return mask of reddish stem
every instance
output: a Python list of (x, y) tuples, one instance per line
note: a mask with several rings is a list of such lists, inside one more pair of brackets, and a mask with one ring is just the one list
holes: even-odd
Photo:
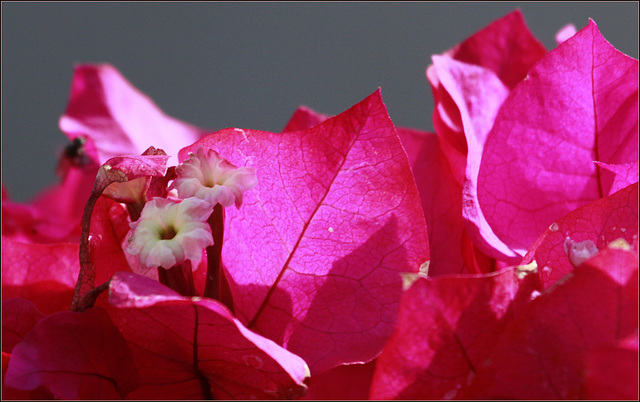
[(197, 296), (195, 289), (190, 261), (187, 260), (183, 263), (175, 266), (169, 269), (166, 269), (162, 267), (158, 267), (158, 277), (160, 282), (184, 296), (190, 297)]
[(221, 260), (224, 232), (224, 208), (221, 204), (216, 204), (211, 215), (207, 220), (211, 228), (214, 244), (206, 248), (208, 267), (203, 296), (221, 301), (224, 304), (233, 312), (233, 302), (230, 289)]

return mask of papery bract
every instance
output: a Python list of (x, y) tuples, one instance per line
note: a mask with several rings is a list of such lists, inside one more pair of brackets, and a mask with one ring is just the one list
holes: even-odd
[(29, 391), (20, 390), (7, 386), (4, 379), (13, 349), (29, 333), (36, 323), (46, 316), (37, 309), (34, 304), (27, 300), (18, 298), (12, 298), (2, 302), (2, 356), (3, 360), (2, 371), (2, 400), (33, 399), (51, 399), (52, 396), (42, 387)]
[[(492, 399), (496, 398), (517, 399), (566, 399), (585, 398), (586, 376), (589, 355), (603, 347), (614, 346), (621, 340), (638, 332), (638, 252), (616, 247), (607, 247), (536, 298), (513, 320), (505, 330), (485, 364), (476, 367), (476, 375), (464, 398)], [(620, 370), (616, 368), (609, 371), (610, 375)], [(620, 361), (624, 368), (629, 361)]]
[[(595, 161), (596, 165), (614, 174), (613, 180), (609, 189), (603, 189), (605, 195), (610, 195), (620, 190), (621, 189), (639, 181), (639, 165), (638, 161), (632, 161), (631, 163), (617, 164), (609, 164)], [(605, 174), (604, 171), (601, 173)]]
[(586, 364), (584, 394), (585, 399), (604, 399), (634, 400), (638, 399), (639, 390), (638, 381), (638, 360), (638, 332), (619, 341), (614, 345), (601, 346), (591, 350), (587, 358)]
[(35, 326), (13, 350), (5, 378), (6, 386), (24, 390), (30, 390), (40, 386), (46, 387), (57, 399), (122, 399), (132, 390), (136, 388), (138, 375), (127, 344), (111, 322), (107, 314), (102, 309), (91, 309), (83, 313), (60, 312), (39, 321)]
[(277, 134), (250, 130), (228, 129), (210, 135), (180, 152), (182, 161), (198, 147), (212, 148), (235, 166), (255, 166), (259, 185), (246, 193), (243, 206), (238, 210), (228, 208), (222, 259), (230, 279), (236, 314), (249, 327), (303, 357), (315, 375), (340, 364), (369, 361), (375, 357), (392, 330), (401, 289), (400, 272), (415, 272), (428, 258), (427, 233), (415, 184), (404, 152), (378, 92), (343, 113), (307, 130)]
[(612, 175), (595, 165), (593, 161), (615, 164), (629, 163), (638, 160), (638, 61), (619, 52), (602, 37), (594, 22), (590, 21), (587, 26), (547, 55), (532, 68), (527, 78), (513, 90), (501, 108), (484, 148), (478, 179), (478, 197), (482, 211), (496, 235), (512, 249), (522, 254), (553, 221), (580, 206), (607, 195), (607, 189), (611, 187)]
[(308, 375), (308, 367), (302, 359), (280, 347), (270, 340), (248, 330), (219, 302), (204, 298), (193, 298), (183, 297), (163, 285), (148, 278), (129, 273), (120, 272), (115, 274), (110, 284), (108, 312), (130, 346), (137, 366), (140, 371), (140, 387), (129, 395), (135, 399), (251, 399), (291, 398), (303, 395), (305, 388), (303, 381)]
[(79, 270), (78, 255), (79, 249), (77, 244), (30, 244), (18, 242), (2, 236), (2, 300), (17, 297), (26, 299), (34, 303), (39, 310), (47, 314), (68, 309), (73, 295), (73, 290)]
[(99, 163), (103, 163), (111, 158), (126, 155), (138, 155), (151, 146), (163, 149), (171, 156), (171, 165), (177, 164), (177, 153), (179, 149), (193, 142), (204, 135), (205, 131), (166, 115), (147, 97), (130, 84), (113, 66), (106, 64), (99, 65), (76, 65), (72, 82), (70, 97), (65, 113), (60, 119), (60, 129), (72, 139), (81, 136), (86, 136), (94, 141)]
[(528, 263), (535, 259), (539, 268), (539, 273), (545, 288), (556, 282), (574, 270), (564, 246), (568, 238), (573, 242), (591, 241), (597, 249), (601, 250), (614, 240), (621, 238), (632, 244), (638, 240), (638, 182), (610, 196), (600, 199), (575, 210), (555, 221), (532, 246), (528, 253), (524, 258), (524, 263)]
[(454, 179), (463, 186), (463, 198), (462, 211), (465, 221), (467, 235), (481, 251), (489, 256), (514, 263), (518, 262), (517, 255), (494, 234), (478, 205), (476, 186), (478, 171), (486, 137), (491, 129), (497, 112), (511, 89), (525, 76), (528, 69), (547, 51), (527, 28), (521, 13), (517, 10), (494, 22), (443, 55), (433, 56), (433, 65), (427, 69), (427, 77), (431, 85), (436, 104), (433, 116), (435, 130), (440, 140), (440, 145), (450, 164)]
[(536, 275), (527, 274), (527, 270), (516, 267), (497, 273), (484, 275), (446, 276), (431, 278), (418, 277), (403, 296), (396, 330), (378, 360), (371, 390), (371, 399), (453, 399), (467, 386), (468, 380), (487, 357), (507, 324), (530, 300), (531, 294), (538, 286)]

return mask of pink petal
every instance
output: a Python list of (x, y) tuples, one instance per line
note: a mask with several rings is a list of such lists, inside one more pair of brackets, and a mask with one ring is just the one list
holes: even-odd
[(17, 297), (26, 299), (34, 303), (37, 308), (46, 314), (69, 309), (74, 286), (77, 279), (79, 270), (78, 255), (78, 244), (28, 244), (17, 242), (2, 236), (2, 300)]
[(564, 244), (567, 238), (575, 242), (591, 241), (597, 248), (601, 250), (612, 241), (621, 238), (632, 244), (637, 241), (638, 231), (638, 185), (637, 183), (614, 194), (591, 203), (575, 210), (554, 222), (534, 244), (524, 259), (526, 264), (535, 258), (538, 265), (545, 288), (550, 286), (569, 273), (573, 271), (573, 267), (564, 249)]
[(61, 130), (72, 139), (79, 136), (86, 136), (92, 139), (95, 143), (100, 163), (104, 163), (107, 159), (118, 156), (131, 154), (138, 155), (151, 146), (163, 149), (171, 156), (171, 165), (177, 165), (177, 153), (180, 148), (195, 141), (206, 133), (200, 129), (166, 115), (149, 98), (134, 87), (110, 64), (100, 65), (79, 65), (75, 67), (69, 102), (66, 110), (59, 123)]
[(6, 353), (11, 353), (14, 347), (21, 342), (24, 337), (29, 333), (36, 323), (46, 316), (37, 309), (34, 304), (27, 300), (16, 298), (12, 298), (2, 302), (2, 351)]
[(595, 161), (595, 163), (602, 168), (601, 173), (603, 177), (607, 174), (607, 171), (613, 173), (614, 177), (611, 183), (611, 187), (608, 192), (605, 189), (605, 194), (610, 195), (634, 183), (638, 182), (639, 178), (639, 164), (636, 160), (630, 163), (620, 164), (609, 164)]
[(638, 365), (639, 361), (638, 354), (638, 332), (618, 341), (614, 347), (610, 345), (596, 348), (589, 353), (586, 364), (585, 385), (585, 399), (604, 400), (608, 399), (621, 400), (638, 400), (639, 389), (638, 384)]
[(379, 352), (392, 330), (401, 289), (400, 272), (416, 272), (429, 255), (427, 233), (419, 198), (406, 156), (378, 91), (346, 112), (308, 130), (278, 134), (249, 130), (227, 129), (208, 136), (180, 152), (182, 160), (199, 146), (210, 147), (236, 166), (252, 166), (257, 169), (258, 185), (246, 194), (242, 209), (227, 209), (223, 259), (231, 282), (236, 314), (247, 326), (305, 358), (315, 375), (340, 364), (369, 361)]
[(485, 67), (492, 71), (510, 88), (515, 87), (525, 76), (533, 64), (546, 54), (546, 49), (533, 35), (526, 25), (521, 11), (518, 9), (495, 21), (460, 44), (450, 51), (451, 57), (462, 62)]
[[(425, 133), (421, 138), (422, 143), (416, 143), (409, 149), (414, 149), (415, 155), (413, 166), (413, 170), (420, 196), (427, 224), (430, 250), (430, 261), (428, 271), (429, 276), (436, 276), (445, 274), (489, 272), (493, 270), (492, 264), (478, 264), (475, 256), (480, 254), (471, 243), (465, 233), (464, 222), (462, 215), (462, 188), (456, 181), (452, 174), (450, 166), (440, 145), (441, 141), (435, 134)], [(465, 256), (472, 257), (465, 260)], [(466, 244), (468, 249), (464, 250)]]
[(559, 45), (576, 34), (577, 32), (576, 27), (572, 24), (567, 24), (558, 31), (555, 36), (555, 40), (557, 44), (558, 45)]
[(403, 296), (396, 330), (378, 360), (371, 390), (371, 399), (453, 399), (467, 386), (469, 379), (490, 353), (508, 322), (529, 302), (532, 293), (538, 285), (536, 275), (527, 275), (520, 279), (524, 273), (515, 267), (496, 274), (440, 277), (436, 278), (417, 278)]
[[(468, 391), (463, 397), (477, 399), (575, 399), (584, 397), (585, 375), (589, 356), (604, 347), (612, 345), (638, 331), (638, 256), (636, 251), (613, 248), (606, 248), (555, 285), (533, 300), (530, 305), (509, 324), (492, 353), (483, 365), (477, 367), (476, 377)], [(612, 399), (613, 394), (604, 399)]]
[(5, 378), (7, 386), (23, 390), (31, 390), (41, 386), (45, 387), (58, 399), (122, 399), (137, 386), (137, 373), (131, 357), (131, 353), (125, 341), (111, 322), (108, 315), (101, 309), (91, 309), (83, 313), (65, 312), (57, 313), (41, 320), (35, 326), (13, 350)]
[(140, 372), (140, 388), (129, 395), (134, 399), (202, 399), (208, 396), (217, 399), (265, 399), (301, 396), (305, 392), (304, 380), (308, 375), (308, 368), (302, 359), (280, 347), (270, 340), (252, 332), (242, 325), (221, 303), (208, 299), (183, 297), (155, 281), (135, 274), (121, 272), (113, 276), (110, 286), (108, 311), (131, 347), (136, 364)]
[(638, 62), (616, 50), (602, 36), (592, 20), (589, 25), (551, 52), (533, 67), (528, 78), (515, 88), (503, 105), (485, 145), (477, 186), (481, 209), (496, 235), (514, 250), (526, 250), (553, 221), (582, 205), (606, 195), (605, 190), (611, 186), (592, 161), (599, 161), (611, 164), (629, 163), (638, 159)]
[(295, 112), (285, 127), (282, 132), (298, 131), (307, 129), (317, 125), (321, 123), (327, 119), (332, 116), (319, 113), (310, 108), (304, 106), (300, 106)]
[(339, 366), (319, 375), (315, 375), (310, 378), (308, 383), (309, 391), (302, 399), (307, 400), (365, 400), (369, 398), (369, 392), (375, 368), (376, 360), (363, 364), (355, 364)]
[[(495, 258), (517, 263), (516, 254), (496, 236), (484, 217), (483, 212), (478, 204), (476, 183), (486, 137), (491, 129), (497, 112), (508, 94), (508, 89), (493, 72), (486, 68), (462, 63), (450, 58), (441, 56), (433, 56), (434, 69), (443, 88), (445, 88), (455, 104), (461, 119), (463, 133), (466, 138), (465, 148), (456, 156), (449, 151), (447, 156), (454, 172), (454, 178), (463, 174), (462, 214), (466, 222), (467, 233), (483, 252)], [(455, 161), (466, 159), (465, 166)], [(448, 140), (444, 137), (439, 135), (443, 144)], [(447, 146), (442, 148), (447, 154)]]

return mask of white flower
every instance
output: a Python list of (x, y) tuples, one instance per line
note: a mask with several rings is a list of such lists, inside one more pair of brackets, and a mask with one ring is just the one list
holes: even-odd
[(131, 223), (132, 233), (127, 250), (132, 255), (137, 255), (142, 266), (149, 268), (162, 267), (168, 269), (189, 259), (193, 262), (200, 259), (204, 248), (213, 244), (213, 238), (207, 220), (212, 211), (212, 206), (208, 203), (195, 198), (189, 198), (179, 202), (161, 198), (155, 198), (144, 206), (140, 218), (135, 222)]
[(256, 169), (251, 167), (237, 167), (218, 155), (214, 150), (199, 147), (195, 153), (189, 153), (189, 158), (176, 168), (177, 178), (173, 183), (171, 187), (177, 190), (179, 198), (195, 197), (206, 201), (212, 205), (219, 203), (224, 207), (228, 207), (235, 203), (236, 207), (240, 207), (243, 199), (243, 192), (252, 188), (257, 185)]

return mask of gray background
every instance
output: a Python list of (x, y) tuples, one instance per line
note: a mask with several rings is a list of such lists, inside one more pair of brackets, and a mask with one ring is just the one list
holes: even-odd
[(248, 3), (38, 3), (2, 2), (2, 180), (13, 200), (27, 201), (45, 186), (57, 182), (54, 174), (57, 156), (68, 140), (58, 129), (58, 119), (66, 107), (73, 69), (75, 63), (104, 62), (112, 64), (135, 86), (148, 95), (169, 115), (210, 130), (233, 127), (280, 131), (298, 106), (306, 105), (326, 114), (338, 114), (380, 88), (390, 115), (396, 125), (431, 130), (432, 95), (424, 74), (431, 55), (443, 52), (494, 20), (519, 7), (534, 35), (549, 49), (555, 47), (554, 34), (569, 21), (581, 29), (593, 18), (605, 37), (622, 52), (638, 59), (638, 2), (570, 3)]

